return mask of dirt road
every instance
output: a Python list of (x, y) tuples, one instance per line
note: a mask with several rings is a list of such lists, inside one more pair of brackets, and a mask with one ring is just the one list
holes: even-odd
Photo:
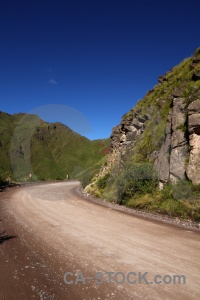
[[(199, 283), (200, 279), (200, 236), (198, 232), (183, 229), (134, 217), (87, 201), (74, 193), (74, 188), (78, 185), (77, 181), (61, 183), (45, 184), (19, 188), (9, 192), (1, 193), (0, 200), (0, 232), (5, 231), (0, 243), (0, 299), (57, 299), (61, 300), (68, 299), (72, 300), (81, 299), (155, 299), (200, 299)], [(183, 275), (178, 285), (178, 278), (172, 275)]]

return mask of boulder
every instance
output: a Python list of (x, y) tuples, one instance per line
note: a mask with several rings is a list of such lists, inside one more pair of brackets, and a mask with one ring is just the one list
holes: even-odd
[(200, 133), (200, 101), (199, 99), (191, 103), (188, 107), (188, 129), (189, 133), (196, 133), (198, 136)]
[(189, 115), (195, 113), (200, 113), (200, 101), (198, 98), (197, 100), (192, 102), (192, 103), (189, 104), (188, 109), (188, 113)]
[(177, 98), (181, 96), (185, 89), (184, 87), (176, 87), (178, 88), (174, 88), (172, 91), (171, 95), (175, 98)]
[(143, 126), (144, 125), (138, 122), (133, 122), (132, 125), (133, 126), (138, 130), (140, 130)]
[(126, 136), (127, 136), (127, 140), (130, 141), (131, 141), (135, 140), (138, 134), (137, 129), (136, 131), (128, 132)]
[(138, 130), (134, 127), (136, 126), (131, 125), (130, 126), (126, 126), (123, 128), (125, 128), (127, 132), (135, 132)]

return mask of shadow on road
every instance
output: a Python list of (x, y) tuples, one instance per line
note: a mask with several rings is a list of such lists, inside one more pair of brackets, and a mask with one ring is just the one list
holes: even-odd
[(5, 235), (6, 231), (5, 231), (1, 233), (0, 234), (0, 244), (1, 244), (7, 240), (9, 240), (17, 237), (18, 236)]

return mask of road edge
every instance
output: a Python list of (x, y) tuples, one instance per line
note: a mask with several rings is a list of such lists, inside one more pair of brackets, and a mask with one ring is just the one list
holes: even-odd
[(147, 212), (143, 210), (138, 210), (114, 203), (108, 202), (104, 199), (98, 198), (84, 191), (81, 185), (79, 186), (74, 188), (74, 192), (82, 198), (86, 200), (95, 204), (109, 208), (135, 217), (145, 219), (150, 221), (155, 222), (163, 223), (170, 226), (174, 226), (182, 229), (195, 231), (196, 232), (200, 233), (200, 223), (192, 221), (184, 221), (178, 218), (173, 218), (166, 215), (162, 215), (158, 213), (157, 214), (155, 213)]

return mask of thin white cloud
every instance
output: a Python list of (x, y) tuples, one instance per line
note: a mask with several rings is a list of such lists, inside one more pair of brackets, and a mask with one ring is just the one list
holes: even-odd
[(51, 79), (47, 82), (51, 85), (54, 86), (58, 84), (58, 82), (56, 80), (52, 79)]

